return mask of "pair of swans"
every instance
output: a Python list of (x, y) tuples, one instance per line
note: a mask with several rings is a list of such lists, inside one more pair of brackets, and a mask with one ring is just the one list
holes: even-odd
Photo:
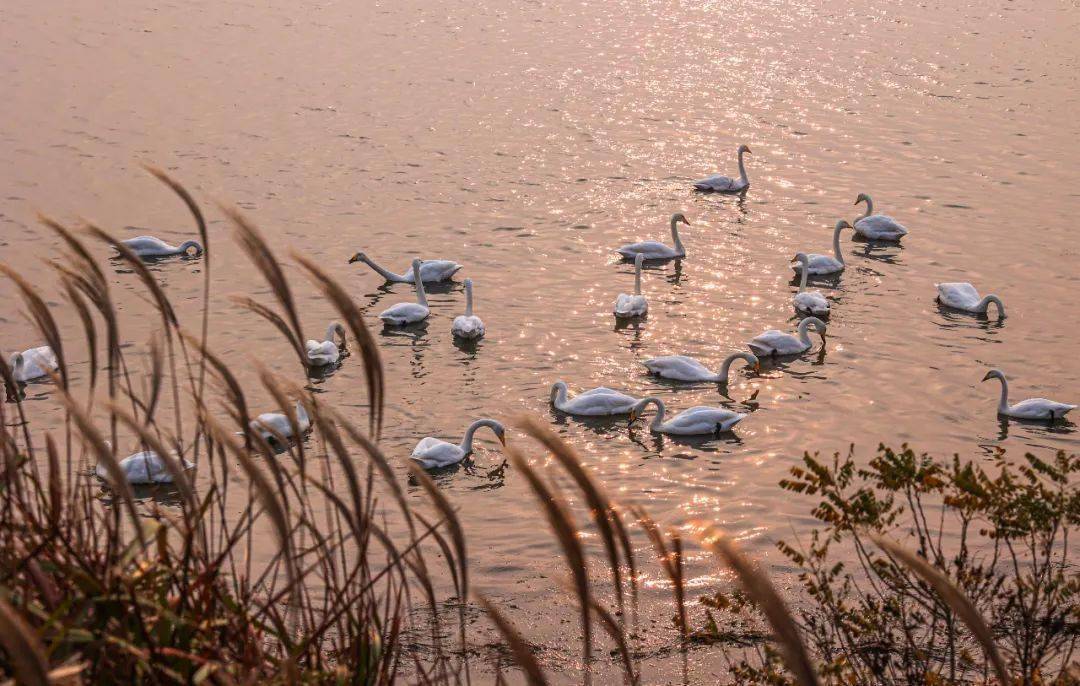
[(757, 357), (780, 357), (800, 354), (809, 350), (812, 346), (809, 336), (809, 329), (811, 325), (821, 337), (824, 346), (827, 327), (825, 323), (816, 317), (808, 317), (801, 320), (798, 326), (797, 336), (777, 330), (768, 330), (752, 339), (747, 345)]
[(739, 178), (735, 179), (719, 174), (714, 174), (694, 182), (693, 185), (695, 190), (726, 193), (738, 193), (746, 191), (749, 187), (749, 182), (744, 163), (744, 154), (751, 153), (750, 148), (744, 144), (738, 148), (737, 153), (739, 174)]
[[(423, 261), (416, 257), (413, 262), (413, 283), (416, 289), (417, 303), (398, 303), (384, 310), (379, 316), (385, 324), (393, 326), (405, 326), (422, 322), (430, 316), (430, 310), (426, 296), (422, 271)], [(469, 340), (477, 339), (485, 335), (485, 327), (482, 320), (473, 313), (473, 284), (471, 279), (465, 279), (466, 310), (464, 315), (459, 315), (454, 319), (451, 329), (455, 336)]]
[(635, 423), (650, 404), (655, 405), (656, 414), (649, 426), (651, 432), (682, 436), (707, 435), (729, 431), (749, 415), (722, 408), (699, 406), (690, 408), (665, 421), (666, 409), (663, 401), (655, 397), (647, 397), (635, 404), (631, 409), (629, 415), (629, 424)]
[(1042, 398), (1027, 399), (1012, 405), (1008, 402), (1009, 389), (1007, 380), (1003, 372), (998, 369), (991, 369), (982, 380), (984, 382), (991, 379), (998, 379), (1001, 384), (1001, 393), (998, 408), (998, 415), (1020, 419), (1037, 420), (1054, 420), (1062, 418), (1071, 410), (1075, 409), (1077, 405), (1062, 403)]
[[(421, 280), (426, 283), (435, 283), (450, 280), (455, 273), (462, 269), (461, 265), (452, 260), (422, 260), (419, 272)], [(366, 264), (383, 277), (387, 282), (404, 283), (414, 283), (416, 279), (416, 270), (412, 266), (401, 274), (394, 273), (380, 266), (362, 252), (357, 252), (349, 259), (348, 263), (362, 262)]]
[(621, 293), (617, 297), (614, 307), (614, 313), (616, 317), (625, 318), (641, 317), (647, 314), (648, 308), (648, 301), (641, 291), (641, 281), (644, 256), (641, 252), (635, 256), (635, 287), (633, 295)]
[(154, 258), (188, 254), (192, 250), (196, 256), (200, 255), (205, 251), (197, 241), (191, 240), (186, 241), (177, 246), (172, 245), (156, 237), (150, 236), (141, 236), (120, 241), (140, 258)]
[(625, 259), (636, 259), (639, 254), (646, 260), (665, 260), (685, 257), (686, 251), (679, 237), (677, 225), (682, 222), (689, 227), (690, 223), (682, 213), (674, 213), (670, 221), (670, 229), (674, 246), (674, 248), (657, 241), (643, 241), (625, 245), (615, 250)]
[(336, 364), (347, 351), (345, 328), (339, 322), (332, 322), (328, 327), (325, 341), (308, 340), (305, 344), (305, 350), (308, 362), (313, 367), (323, 367)]
[(491, 429), (502, 445), (506, 445), (505, 429), (501, 423), (492, 419), (485, 418), (476, 420), (468, 427), (460, 444), (456, 445), (433, 437), (425, 437), (416, 445), (410, 457), (424, 469), (434, 469), (451, 466), (458, 463), (471, 453), (474, 436), (478, 429), (486, 427)]
[(968, 312), (982, 314), (987, 314), (990, 305), (994, 304), (997, 308), (999, 320), (1005, 318), (1005, 311), (1004, 306), (1000, 298), (992, 293), (980, 298), (978, 291), (972, 284), (965, 282), (947, 283), (935, 284), (938, 292), (937, 300), (941, 305)]
[(47, 376), (58, 369), (58, 361), (54, 351), (47, 345), (28, 349), (21, 352), (14, 353), (10, 359), (9, 365), (12, 370), (14, 380), (19, 383), (24, 383)]
[(737, 352), (728, 356), (723, 362), (718, 372), (713, 372), (695, 358), (679, 355), (657, 357), (646, 360), (642, 363), (652, 374), (672, 380), (690, 382), (713, 382), (727, 385), (732, 364), (737, 360), (742, 359), (756, 372), (760, 370), (760, 361), (753, 353)]
[(867, 193), (860, 193), (855, 202), (856, 207), (861, 202), (866, 202), (866, 212), (854, 221), (853, 228), (858, 234), (872, 240), (898, 241), (908, 233), (907, 229), (893, 218), (886, 215), (873, 214), (873, 201)]
[[(174, 478), (166, 467), (164, 459), (153, 450), (136, 452), (119, 461), (119, 466), (127, 483), (134, 485), (165, 484), (173, 484)], [(105, 481), (110, 480), (110, 474), (104, 466), (99, 464), (95, 469), (96, 476)], [(179, 463), (182, 470), (189, 471), (194, 468), (194, 464), (184, 459), (179, 459)]]

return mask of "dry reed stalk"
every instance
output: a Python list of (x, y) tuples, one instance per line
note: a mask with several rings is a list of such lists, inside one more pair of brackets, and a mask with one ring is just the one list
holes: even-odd
[(511, 622), (483, 595), (476, 594), (475, 598), (495, 624), (500, 633), (509, 646), (517, 664), (524, 672), (527, 683), (531, 686), (547, 686), (547, 680), (533, 654), (533, 649), (523, 639), (521, 634)]
[(689, 635), (689, 630), (685, 598), (685, 581), (681, 539), (676, 531), (669, 529), (668, 536), (672, 543), (672, 549), (668, 548), (660, 528), (643, 507), (634, 507), (632, 511), (653, 545), (660, 563), (672, 585), (672, 590), (675, 597), (678, 612), (677, 621), (680, 634), (684, 647)]
[(17, 683), (27, 686), (50, 686), (48, 663), (45, 649), (36, 634), (15, 609), (0, 595), (0, 644), (6, 652), (11, 663)]

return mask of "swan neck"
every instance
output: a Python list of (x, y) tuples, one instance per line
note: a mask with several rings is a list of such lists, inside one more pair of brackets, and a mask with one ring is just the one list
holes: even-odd
[(808, 283), (809, 269), (809, 259), (801, 261), (802, 266), (800, 280), (799, 293), (802, 293), (806, 291)]
[(661, 399), (653, 398), (648, 401), (656, 405), (657, 411), (655, 416), (650, 424), (650, 428), (655, 431), (659, 429), (663, 422), (666, 413), (666, 409)]
[(465, 316), (469, 317), (473, 316), (473, 291), (472, 282), (470, 281), (465, 284), (466, 303)]
[(798, 335), (803, 344), (808, 346), (811, 345), (808, 330), (811, 324), (811, 318), (806, 318), (801, 321), (798, 328)]
[(1008, 383), (1004, 376), (999, 376), (998, 378), (1001, 384), (1001, 393), (999, 403), (999, 412), (1005, 413), (1009, 409), (1008, 398), (1009, 394)]
[(999, 319), (1005, 317), (1005, 310), (1002, 301), (997, 295), (989, 294), (982, 298), (979, 304), (979, 309), (984, 313), (988, 312), (989, 305), (992, 303), (996, 305), (998, 309), (998, 315)]
[(873, 213), (873, 201), (869, 196), (865, 196), (866, 210), (864, 214), (859, 218), (862, 219), (871, 216)]
[(417, 266), (413, 269), (418, 303), (426, 307), (428, 305), (425, 288), (422, 280), (419, 266)]
[(744, 160), (744, 151), (740, 149), (738, 156), (738, 167), (740, 175), (740, 180), (744, 185), (748, 183), (748, 179), (747, 174), (745, 167)]
[(840, 238), (843, 227), (838, 226), (834, 230), (833, 245), (835, 258), (842, 264), (846, 264), (844, 258), (840, 245)]
[(403, 281), (407, 279), (404, 276), (396, 274), (384, 268), (365, 255), (360, 259), (375, 271), (389, 281)]
[(14, 353), (11, 358), (10, 364), (13, 373), (17, 378), (25, 364), (23, 353)]
[(642, 292), (641, 288), (642, 268), (642, 263), (639, 259), (636, 264), (635, 279), (635, 295), (640, 296)]
[(677, 227), (678, 223), (677, 219), (673, 217), (671, 221), (671, 233), (675, 250), (680, 253), (684, 253), (684, 249), (680, 239)]
[(488, 419), (480, 419), (473, 422), (467, 429), (461, 442), (460, 447), (464, 453), (468, 454), (472, 452), (472, 447), (475, 433), (480, 428), (485, 427), (489, 427), (497, 433), (503, 426), (494, 420)]
[(552, 403), (560, 410), (567, 403), (568, 397), (568, 388), (565, 383), (559, 382), (552, 387), (551, 396)]
[(737, 353), (728, 356), (723, 362), (718, 375), (718, 379), (720, 382), (727, 383), (731, 367), (734, 361), (742, 357)]

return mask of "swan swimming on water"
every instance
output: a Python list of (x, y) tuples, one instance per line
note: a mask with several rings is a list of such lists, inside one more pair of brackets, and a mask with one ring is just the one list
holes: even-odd
[(643, 253), (638, 253), (635, 258), (635, 289), (633, 295), (621, 293), (617, 296), (614, 308), (614, 313), (616, 317), (630, 318), (644, 316), (649, 308), (647, 298), (641, 294), (641, 286), (642, 268), (644, 257)]
[[(840, 220), (835, 224), (833, 238), (834, 256), (812, 253), (807, 255), (810, 264), (809, 271), (810, 275), (828, 275), (842, 272), (846, 266), (840, 246), (840, 233), (845, 228), (853, 228), (846, 220)], [(798, 272), (802, 269), (802, 263), (800, 262), (792, 265), (794, 270)]]
[(752, 152), (747, 145), (743, 144), (737, 149), (738, 165), (740, 177), (735, 179), (719, 174), (714, 174), (694, 182), (695, 189), (702, 191), (707, 191), (733, 193), (741, 192), (747, 190), (749, 186), (749, 182), (744, 164), (744, 154)]
[(869, 239), (897, 241), (908, 233), (907, 229), (893, 218), (885, 215), (873, 215), (873, 202), (869, 195), (860, 192), (854, 205), (865, 202), (867, 206), (865, 214), (855, 220), (853, 228), (859, 234)]
[(559, 410), (567, 414), (583, 416), (605, 416), (625, 414), (637, 403), (639, 399), (606, 387), (599, 387), (580, 393), (572, 399), (568, 399), (568, 388), (566, 383), (560, 380), (553, 384), (550, 396), (551, 403)]
[[(430, 313), (427, 302), (422, 276), (420, 279), (414, 278), (417, 299), (417, 303), (398, 303), (380, 313), (379, 317), (385, 324), (400, 326), (417, 323), (426, 319)], [(414, 277), (420, 273), (421, 265), (421, 260), (417, 257), (413, 262), (413, 269)]]
[(665, 422), (665, 405), (658, 397), (648, 397), (637, 403), (630, 411), (629, 423), (633, 424), (649, 404), (654, 404), (658, 412), (649, 426), (651, 432), (675, 435), (706, 435), (729, 431), (737, 424), (748, 416), (747, 415), (722, 408), (703, 406), (692, 407), (676, 415)]
[(715, 382), (727, 384), (732, 363), (739, 359), (743, 359), (756, 371), (760, 371), (760, 362), (753, 353), (737, 352), (728, 356), (723, 362), (718, 372), (714, 372), (696, 359), (681, 355), (656, 357), (646, 360), (642, 363), (650, 372), (664, 378), (680, 381), (695, 382)]
[(945, 306), (973, 313), (987, 314), (991, 302), (997, 306), (999, 320), (1005, 318), (1005, 310), (1001, 299), (992, 293), (982, 298), (973, 285), (965, 282), (935, 284), (938, 292), (937, 298), (938, 302)]
[[(172, 475), (165, 466), (165, 461), (155, 452), (150, 450), (135, 453), (119, 461), (119, 466), (127, 482), (134, 485), (151, 484), (164, 484), (173, 483), (174, 479)], [(109, 481), (109, 472), (104, 466), (99, 464), (95, 469), (96, 476), (104, 480)], [(186, 460), (180, 459), (180, 466), (185, 472), (194, 468), (194, 464)]]
[(1040, 398), (1027, 399), (1010, 406), (1008, 400), (1008, 383), (1003, 372), (998, 369), (992, 369), (983, 377), (982, 382), (996, 377), (1001, 383), (1001, 394), (998, 407), (998, 414), (1004, 416), (1020, 419), (1040, 419), (1053, 420), (1063, 418), (1067, 412), (1076, 408), (1078, 406)]
[[(452, 260), (421, 260), (420, 276), (423, 282), (432, 283), (450, 280), (453, 275), (463, 267)], [(403, 283), (414, 283), (415, 279), (414, 271), (411, 267), (403, 274), (396, 274), (380, 266), (362, 252), (357, 252), (349, 259), (348, 263), (363, 262), (390, 282)]]
[(475, 432), (481, 427), (490, 427), (502, 445), (506, 445), (505, 429), (501, 423), (492, 419), (480, 419), (473, 422), (467, 429), (460, 445), (456, 445), (433, 437), (425, 437), (416, 445), (410, 457), (425, 469), (431, 469), (445, 467), (458, 463), (472, 452), (472, 445)]
[(455, 317), (452, 324), (452, 332), (454, 336), (465, 339), (478, 339), (485, 335), (485, 327), (483, 321), (477, 316), (473, 315), (473, 283), (471, 279), (464, 280), (466, 299), (466, 305), (465, 314)]
[[(308, 340), (305, 344), (306, 355), (310, 365), (317, 367), (336, 364), (346, 350), (346, 335), (344, 327), (339, 322), (332, 322), (328, 327), (325, 341)], [(341, 338), (338, 344), (337, 338)]]
[(816, 316), (828, 316), (830, 312), (830, 303), (819, 290), (807, 291), (807, 285), (810, 268), (810, 260), (808, 254), (799, 252), (795, 255), (794, 261), (801, 264), (801, 273), (799, 290), (792, 299), (795, 309), (801, 313), (806, 313)]
[[(288, 416), (283, 413), (262, 413), (250, 422), (251, 429), (260, 434), (264, 440), (270, 441), (277, 440), (277, 435), (289, 440), (294, 437), (293, 428)], [(310, 419), (302, 402), (297, 400), (295, 408), (296, 418), (300, 434), (306, 434), (311, 426)]]
[(39, 378), (48, 376), (49, 373), (58, 369), (58, 362), (55, 352), (47, 345), (29, 349), (15, 353), (11, 356), (9, 364), (16, 382), (23, 383)]
[(158, 238), (151, 236), (141, 236), (120, 241), (140, 258), (151, 258), (187, 254), (190, 250), (194, 249), (196, 256), (203, 253), (203, 247), (197, 242), (189, 239), (178, 246), (171, 245)]
[(681, 222), (689, 227), (690, 223), (681, 212), (672, 215), (670, 222), (670, 227), (674, 248), (660, 242), (654, 241), (644, 241), (625, 245), (617, 249), (617, 252), (627, 259), (635, 259), (639, 253), (647, 260), (680, 258), (685, 257), (686, 253), (678, 233), (677, 224)]
[(768, 330), (752, 339), (748, 344), (749, 348), (759, 357), (768, 357), (794, 355), (803, 353), (811, 348), (808, 330), (812, 325), (821, 338), (824, 346), (827, 325), (823, 321), (815, 317), (808, 317), (800, 321), (798, 328), (798, 336), (777, 330)]

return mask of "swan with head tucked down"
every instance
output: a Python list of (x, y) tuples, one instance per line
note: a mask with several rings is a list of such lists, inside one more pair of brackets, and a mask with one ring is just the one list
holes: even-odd
[(654, 397), (647, 397), (636, 404), (630, 411), (629, 423), (633, 424), (649, 404), (654, 404), (658, 412), (649, 426), (651, 432), (675, 435), (706, 435), (729, 431), (748, 415), (725, 409), (703, 406), (696, 406), (677, 414), (668, 421), (664, 421), (666, 409), (661, 399)]
[(648, 302), (646, 297), (641, 294), (641, 287), (642, 267), (644, 259), (644, 255), (639, 252), (635, 258), (635, 289), (633, 295), (621, 293), (617, 297), (614, 307), (615, 317), (628, 318), (644, 316), (648, 310)]
[(193, 249), (196, 256), (203, 254), (203, 248), (197, 241), (191, 240), (186, 241), (178, 246), (171, 245), (156, 237), (150, 236), (140, 236), (122, 241), (120, 242), (141, 258), (150, 258), (180, 255), (186, 255)]
[[(278, 435), (286, 439), (294, 439), (293, 427), (288, 415), (281, 413), (262, 413), (250, 422), (250, 428), (261, 435), (263, 439), (268, 441), (277, 440)], [(295, 414), (300, 435), (306, 434), (311, 426), (310, 419), (302, 402), (298, 399), (295, 406)]]
[(996, 377), (1001, 383), (1001, 393), (998, 408), (998, 414), (1004, 416), (1020, 419), (1045, 420), (1053, 420), (1062, 418), (1071, 410), (1075, 409), (1077, 405), (1062, 403), (1041, 398), (1026, 399), (1011, 406), (1008, 401), (1009, 390), (1007, 381), (1003, 372), (998, 369), (992, 369), (983, 377), (982, 382)]
[(885, 215), (873, 215), (873, 202), (869, 195), (860, 192), (854, 205), (865, 202), (867, 206), (865, 214), (855, 220), (853, 227), (857, 233), (869, 239), (880, 240), (897, 241), (908, 233), (907, 229), (893, 218)]
[(714, 174), (694, 182), (695, 190), (730, 193), (738, 193), (748, 189), (749, 183), (744, 163), (744, 154), (751, 153), (750, 148), (744, 144), (738, 148), (737, 156), (740, 177), (735, 179), (719, 174)]
[(637, 403), (639, 399), (606, 387), (599, 387), (580, 393), (572, 399), (568, 399), (568, 388), (566, 383), (560, 380), (551, 387), (550, 402), (560, 411), (571, 415), (588, 416), (604, 416), (625, 414)]
[(344, 327), (339, 322), (332, 322), (328, 327), (325, 341), (307, 340), (305, 344), (305, 350), (308, 361), (311, 366), (318, 367), (336, 364), (347, 349), (346, 344), (346, 335)]
[[(119, 461), (119, 466), (127, 482), (134, 485), (155, 484), (166, 484), (173, 483), (174, 477), (166, 467), (164, 459), (154, 451), (149, 450), (135, 453)], [(99, 464), (95, 469), (96, 476), (106, 481), (110, 479), (108, 470), (104, 466)], [(180, 459), (179, 466), (184, 471), (188, 471), (194, 468), (194, 464), (186, 460)]]
[(11, 357), (9, 362), (15, 381), (19, 383), (26, 383), (32, 380), (48, 376), (49, 373), (58, 370), (58, 362), (55, 352), (47, 345), (28, 349), (21, 352), (14, 353)]
[(799, 312), (821, 317), (830, 315), (830, 303), (819, 290), (808, 291), (807, 287), (810, 265), (809, 255), (800, 252), (795, 255), (794, 260), (802, 265), (799, 290), (793, 298), (794, 307)]
[(478, 339), (485, 335), (485, 326), (481, 319), (473, 314), (473, 283), (471, 279), (464, 280), (466, 299), (465, 314), (455, 317), (452, 324), (452, 334), (457, 337), (465, 339)]
[(430, 313), (427, 302), (426, 295), (422, 278), (416, 278), (421, 268), (421, 260), (417, 257), (413, 262), (414, 282), (417, 298), (417, 303), (398, 303), (380, 313), (379, 317), (387, 325), (402, 326), (417, 323), (426, 319)]
[(678, 233), (677, 224), (681, 222), (689, 226), (690, 224), (683, 214), (677, 213), (672, 215), (670, 222), (670, 228), (674, 247), (670, 247), (663, 243), (655, 241), (645, 241), (624, 245), (616, 251), (626, 259), (635, 259), (638, 254), (642, 255), (644, 259), (651, 260), (672, 259), (685, 257), (686, 253)]
[(937, 298), (938, 302), (945, 306), (973, 313), (987, 314), (990, 303), (997, 306), (999, 320), (1005, 318), (1005, 310), (1001, 299), (992, 293), (982, 298), (973, 285), (965, 282), (935, 284), (938, 292)]
[[(453, 275), (463, 267), (459, 264), (450, 260), (421, 260), (420, 277), (423, 282), (432, 283), (450, 280)], [(397, 274), (386, 269), (377, 264), (362, 252), (357, 252), (348, 260), (349, 264), (356, 262), (364, 262), (389, 282), (404, 283), (415, 283), (415, 270), (410, 267), (404, 274)]]
[(815, 317), (808, 317), (800, 321), (798, 328), (798, 336), (777, 330), (769, 330), (753, 338), (748, 344), (751, 350), (759, 357), (772, 357), (802, 354), (811, 348), (811, 342), (807, 330), (812, 326), (821, 337), (823, 345), (825, 341), (826, 325), (823, 321)]
[[(812, 253), (807, 255), (809, 263), (809, 275), (816, 276), (835, 274), (841, 272), (845, 269), (845, 262), (840, 246), (840, 233), (845, 228), (853, 228), (846, 220), (840, 220), (835, 224), (833, 238), (834, 256)], [(797, 272), (803, 270), (802, 261), (792, 265), (793, 269)]]
[(506, 445), (505, 429), (501, 423), (492, 419), (480, 419), (473, 422), (467, 429), (460, 445), (456, 445), (433, 437), (424, 437), (415, 447), (410, 458), (418, 463), (423, 469), (432, 469), (450, 466), (459, 462), (472, 453), (472, 446), (475, 432), (479, 429), (485, 427), (491, 428), (502, 445)]
[(728, 356), (723, 362), (718, 373), (714, 372), (696, 359), (682, 355), (664, 356), (648, 359), (642, 363), (651, 373), (664, 378), (680, 381), (695, 382), (715, 382), (724, 384), (728, 383), (728, 378), (732, 364), (739, 359), (745, 360), (755, 371), (760, 371), (760, 363), (757, 357), (751, 353), (737, 352)]

